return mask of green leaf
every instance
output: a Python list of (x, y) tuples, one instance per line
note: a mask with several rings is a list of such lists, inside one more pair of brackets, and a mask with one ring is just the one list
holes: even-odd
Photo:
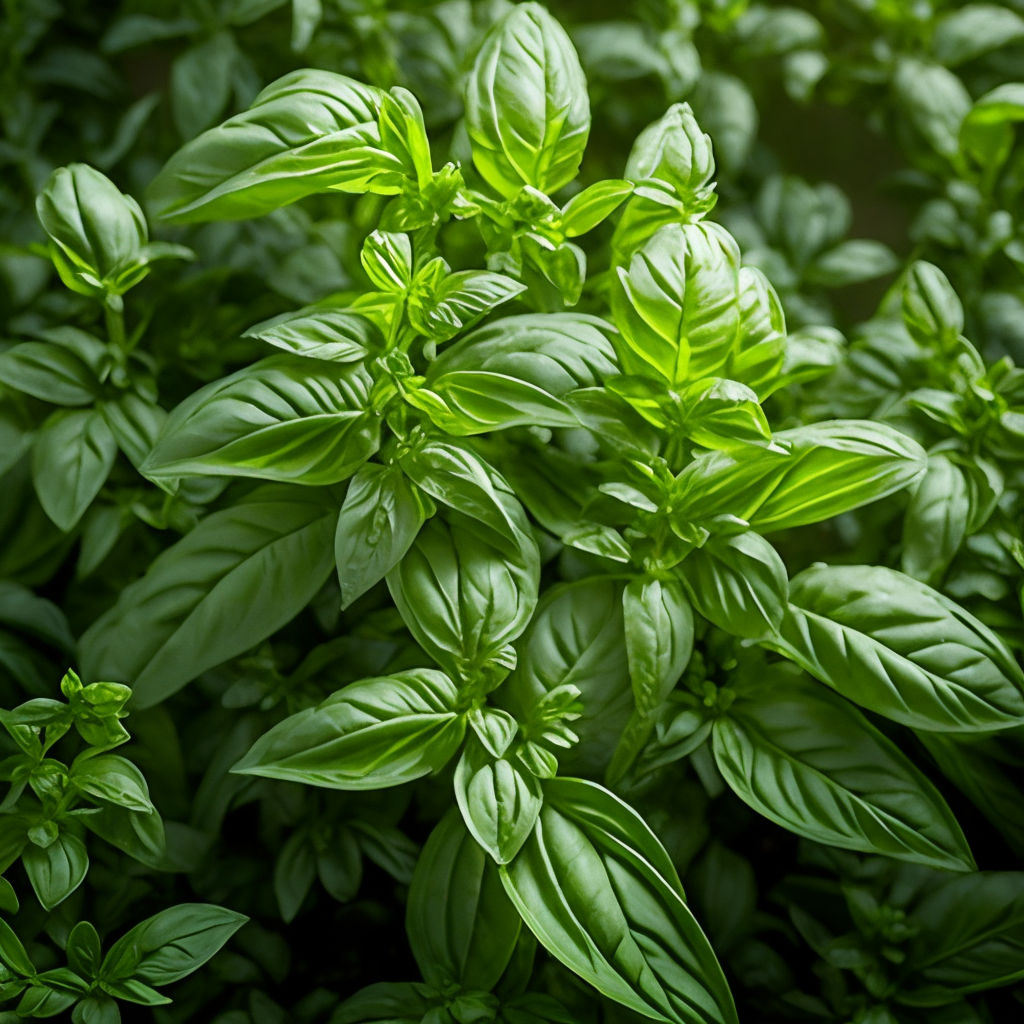
[(899, 750), (850, 705), (818, 685), (777, 670), (741, 695), (713, 726), (713, 749), (717, 766), (732, 790), (756, 811), (785, 828), (822, 843), (952, 870), (969, 870), (975, 866), (959, 827), (939, 793)]
[(849, 699), (892, 720), (923, 730), (963, 733), (1012, 728), (1024, 721), (1024, 674), (1003, 642), (979, 620), (938, 592), (892, 569), (869, 566), (818, 566), (807, 570), (791, 580), (789, 610), (771, 646)]
[(543, 801), (539, 780), (533, 774), (524, 772), (515, 761), (502, 757), (494, 757), (478, 742), (471, 741), (463, 753), (455, 771), (455, 791), (457, 800), (468, 830), (497, 864), (507, 864), (515, 857), (533, 829)]
[(1024, 120), (1024, 82), (1008, 82), (1000, 85), (980, 97), (974, 104), (961, 125), (961, 145), (981, 166), (997, 168), (1003, 164), (1012, 150), (1014, 140), (1013, 123)]
[(143, 466), (143, 473), (155, 480), (176, 479), (186, 475), (245, 476), (315, 486), (343, 481), (375, 452), (379, 444), (379, 420), (369, 409), (369, 395), (372, 379), (362, 365), (342, 365), (283, 354), (270, 357), (198, 390), (172, 411), (157, 442)]
[(211, 125), (223, 112), (230, 98), (233, 66), (238, 54), (232, 35), (226, 31), (219, 31), (190, 47), (174, 59), (170, 69), (171, 109), (175, 125), (183, 138), (190, 139)]
[(410, 321), (420, 334), (436, 342), (445, 341), (473, 325), (500, 305), (512, 299), (526, 290), (526, 286), (504, 275), (487, 271), (464, 271), (447, 275), (425, 301), (413, 295), (408, 307)]
[(902, 312), (904, 322), (913, 337), (924, 345), (955, 339), (964, 329), (964, 311), (959, 298), (942, 271), (932, 264), (919, 260), (910, 266), (904, 279), (902, 298)]
[(248, 919), (245, 915), (214, 905), (193, 903), (180, 905), (160, 912), (132, 928), (113, 944), (103, 962), (101, 975), (109, 980), (136, 979), (154, 987), (173, 983), (187, 976), (211, 959), (231, 937)]
[(936, 58), (946, 66), (955, 67), (993, 50), (1020, 40), (1024, 37), (1024, 18), (1006, 7), (988, 3), (968, 3), (939, 17), (935, 25), (933, 40), (933, 47)]
[(73, 529), (99, 492), (113, 467), (117, 452), (117, 443), (102, 415), (94, 410), (60, 410), (51, 414), (37, 434), (32, 454), (32, 478), (40, 503), (52, 521), (65, 533)]
[(68, 963), (72, 970), (86, 978), (91, 979), (97, 975), (102, 959), (101, 944), (99, 936), (94, 926), (87, 921), (80, 921), (71, 930), (68, 936), (66, 948)]
[(41, 342), (23, 342), (0, 353), (0, 379), (3, 385), (48, 402), (64, 406), (92, 405), (98, 394), (100, 385), (92, 369), (81, 356), (68, 347)]
[(900, 983), (899, 1002), (913, 1006), (942, 1006), (963, 995), (1021, 980), (1024, 973), (1024, 872), (981, 872), (956, 878), (939, 880), (927, 889), (919, 903), (908, 913), (908, 923), (917, 928), (916, 937), (911, 940)]
[(386, 292), (404, 293), (410, 288), (413, 278), (413, 256), (411, 238), (406, 234), (375, 230), (366, 239), (360, 251), (360, 261), (367, 276), (375, 287)]
[(652, 370), (674, 386), (716, 373), (728, 363), (738, 338), (739, 318), (738, 266), (739, 254), (734, 240), (718, 225), (694, 224), (672, 224), (658, 230), (630, 260), (627, 268), (618, 268), (619, 286), (612, 290), (612, 310), (623, 339), (618, 351), (625, 372), (650, 376)]
[(608, 338), (615, 332), (611, 325), (595, 317), (574, 313), (548, 313), (508, 317), (493, 321), (452, 344), (429, 366), (426, 378), (427, 387), (434, 387), (439, 379), (461, 372), (493, 374), (527, 383), (546, 394), (560, 398), (579, 388), (592, 387), (619, 373), (614, 348)]
[(690, 659), (693, 650), (694, 632), (692, 609), (679, 580), (642, 577), (630, 581), (622, 593), (626, 652), (635, 705), (641, 715), (647, 715), (659, 708), (678, 681)]
[(550, 692), (563, 685), (579, 688), (583, 716), (573, 723), (573, 732), (580, 736), (580, 745), (567, 753), (564, 761), (574, 771), (593, 775), (602, 772), (634, 707), (624, 628), (622, 587), (607, 578), (592, 578), (548, 588), (527, 631), (518, 646), (520, 660), (515, 671), (499, 694), (518, 722), (529, 722), (531, 713)]
[(333, 570), (332, 538), (337, 512), (337, 503), (318, 491), (268, 485), (253, 492), (246, 501), (206, 516), (196, 528), (156, 558), (144, 577), (124, 589), (115, 605), (83, 634), (80, 647), (82, 670), (87, 677), (131, 681), (137, 708), (159, 703), (201, 673), (256, 645), (299, 613), (314, 596)]
[(903, 523), (903, 546), (901, 565), (903, 571), (924, 583), (934, 586), (940, 582), (964, 540), (971, 514), (971, 489), (963, 471), (945, 455), (929, 455), (927, 470), (913, 490)]
[(961, 125), (971, 106), (970, 94), (957, 76), (943, 67), (904, 57), (898, 61), (893, 79), (893, 89), (898, 104), (909, 121), (937, 154), (949, 160), (955, 159), (959, 150), (959, 136)]
[(420, 855), (409, 890), (405, 924), (414, 957), (426, 982), (439, 987), (455, 982), (468, 989), (490, 991), (499, 980), (511, 958), (521, 931), (521, 919), (506, 895), (496, 868), (467, 830), (457, 810), (452, 808), (433, 830)]
[(589, 232), (608, 217), (633, 192), (634, 186), (631, 181), (621, 180), (603, 180), (594, 183), (573, 196), (562, 209), (562, 229), (566, 237), (576, 237)]
[(35, 968), (24, 947), (14, 931), (6, 921), (0, 919), (0, 960), (14, 973), (27, 977), (34, 976), (36, 972)]
[(785, 566), (772, 545), (754, 532), (747, 531), (732, 536), (713, 538), (686, 558), (682, 568), (683, 580), (694, 607), (700, 614), (723, 630), (736, 636), (756, 638), (772, 633), (779, 625), (786, 611), (788, 578)]
[(142, 773), (133, 763), (122, 757), (110, 754), (77, 758), (70, 770), (69, 777), (72, 785), (86, 794), (128, 809), (149, 814), (155, 810), (149, 795), (148, 786)]
[(585, 78), (576, 53), (564, 28), (538, 3), (519, 4), (490, 30), (480, 49), (466, 84), (466, 123), (476, 167), (488, 184), (509, 199), (526, 184), (550, 194), (576, 177), (590, 131), (590, 113)]
[(63, 831), (55, 841), (43, 848), (30, 843), (22, 853), (22, 862), (33, 889), (44, 910), (51, 910), (74, 892), (84, 881), (89, 865), (89, 859), (84, 843), (76, 836)]
[(447, 433), (457, 436), (467, 436), (519, 426), (578, 427), (579, 422), (568, 404), (534, 385), (517, 379), (490, 372), (466, 370), (454, 372), (437, 377), (430, 389), (424, 388), (408, 391), (404, 397), (410, 404), (426, 413), (435, 424)]
[(744, 519), (761, 533), (817, 522), (869, 503), (914, 483), (926, 467), (926, 454), (913, 439), (885, 424), (854, 420), (833, 420), (774, 433), (772, 449), (750, 447), (698, 457), (678, 476), (673, 504), (680, 522), (707, 522), (716, 515), (728, 514)]
[(899, 268), (900, 262), (890, 248), (882, 242), (863, 239), (851, 239), (842, 242), (818, 256), (807, 269), (805, 276), (809, 282), (829, 288), (843, 287), (875, 279), (894, 272)]
[(146, 261), (142, 251), (148, 240), (148, 231), (143, 213), (134, 199), (121, 193), (108, 178), (85, 164), (75, 163), (53, 171), (36, 202), (37, 215), (50, 240), (51, 256), (64, 284), (74, 291), (90, 296), (121, 295), (146, 275)]
[(528, 519), (512, 488), (492, 467), (468, 447), (439, 441), (428, 441), (400, 456), (399, 465), (420, 491), (446, 506), (475, 521), (475, 531), (500, 551), (508, 551), (514, 559), (530, 563), (539, 557)]
[(100, 401), (98, 408), (115, 439), (118, 446), (137, 469), (141, 466), (152, 449), (167, 418), (166, 411), (149, 398), (133, 391), (124, 391), (113, 401)]
[(731, 449), (745, 444), (765, 442), (771, 438), (771, 432), (754, 390), (736, 381), (718, 378), (704, 378), (694, 382), (680, 392), (676, 412), (679, 430), (696, 444), (715, 449)]
[(545, 784), (545, 803), (536, 827), (517, 859), (500, 869), (506, 890), (530, 929), (550, 953), (608, 997), (645, 1016), (675, 1024), (734, 1024), (738, 1019), (726, 982), (707, 940), (684, 903), (675, 873), (667, 854), (636, 812), (601, 787), (581, 780), (559, 779)]
[(364, 359), (382, 344), (379, 332), (371, 320), (350, 309), (321, 308), (312, 306), (264, 321), (247, 330), (243, 336), (255, 338), (297, 356), (340, 363), (358, 362)]
[(335, 555), (342, 598), (342, 608), (346, 607), (385, 577), (405, 555), (423, 524), (434, 512), (433, 501), (409, 481), (398, 467), (367, 463), (361, 467), (350, 481), (335, 533)]
[(298, 829), (290, 835), (281, 847), (274, 865), (273, 883), (274, 893), (283, 920), (289, 924), (298, 913), (316, 878), (316, 858), (307, 829)]
[(435, 517), (422, 529), (406, 556), (386, 577), (392, 597), (407, 627), (424, 650), (459, 679), (474, 680), (490, 666), (511, 668), (509, 644), (521, 634), (533, 613), (538, 593), (539, 559), (534, 550), (524, 549), (517, 560), (502, 554), (482, 537), (471, 520), (452, 512), (447, 523)]
[(160, 216), (181, 222), (246, 218), (260, 215), (314, 193), (330, 188), (352, 191), (398, 192), (404, 175), (400, 159), (380, 150), (377, 120), (381, 91), (328, 71), (305, 69), (291, 72), (262, 90), (248, 109), (189, 142), (171, 158), (149, 188), (149, 195)]
[(290, 716), (262, 735), (232, 771), (344, 790), (382, 789), (419, 778), (443, 767), (461, 744), (467, 726), (464, 718), (457, 710), (458, 690), (444, 673), (428, 669), (415, 669), (394, 675), (363, 680), (338, 691), (321, 704)]

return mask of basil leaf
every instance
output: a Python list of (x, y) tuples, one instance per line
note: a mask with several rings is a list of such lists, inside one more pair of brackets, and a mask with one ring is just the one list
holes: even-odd
[(526, 773), (511, 759), (491, 756), (480, 743), (471, 741), (466, 747), (455, 771), (455, 792), (466, 826), (475, 839), (497, 864), (507, 864), (515, 857), (533, 829), (543, 801), (539, 780), (532, 774)]
[(377, 120), (381, 91), (328, 71), (305, 69), (292, 72), (272, 83), (256, 96), (250, 108), (192, 140), (174, 154), (150, 186), (149, 195), (161, 217), (181, 222), (244, 218), (258, 216), (319, 191), (332, 188), (354, 191), (398, 192), (405, 171), (399, 158), (380, 150)]
[(926, 470), (915, 487), (904, 519), (901, 567), (905, 573), (933, 586), (939, 583), (964, 540), (971, 512), (970, 488), (964, 473), (948, 458), (942, 455), (930, 455)]
[(790, 608), (771, 646), (853, 701), (888, 718), (919, 729), (963, 733), (1010, 728), (1019, 724), (1024, 711), (1024, 674), (1000, 639), (980, 621), (938, 592), (894, 570), (867, 566), (820, 567), (808, 569), (790, 581)]
[(158, 913), (132, 928), (113, 944), (105, 957), (101, 970), (103, 977), (113, 980), (133, 978), (152, 985), (162, 986), (173, 983), (190, 974), (208, 961), (247, 920), (246, 916), (218, 906), (207, 904), (182, 904)]
[(926, 455), (913, 439), (886, 425), (856, 420), (833, 420), (774, 433), (772, 449), (746, 448), (699, 457), (677, 477), (674, 502), (680, 521), (706, 522), (717, 515), (729, 514), (745, 520), (762, 533), (817, 522), (884, 497), (913, 483), (926, 468)]
[(476, 523), (476, 529), (496, 550), (509, 552), (514, 559), (530, 563), (539, 557), (526, 514), (508, 483), (489, 465), (469, 448), (438, 441), (429, 441), (410, 450), (399, 459), (400, 467), (421, 491)]
[(778, 627), (786, 611), (788, 584), (788, 576), (783, 562), (771, 544), (755, 533), (748, 531), (729, 537), (713, 538), (688, 556), (682, 566), (682, 578), (694, 607), (700, 614), (720, 628), (736, 636), (756, 638), (772, 632)]
[(332, 569), (331, 540), (337, 513), (337, 503), (318, 491), (269, 486), (254, 491), (245, 502), (208, 515), (190, 533), (159, 555), (142, 578), (124, 589), (114, 607), (94, 622), (81, 639), (80, 652), (83, 674), (94, 678), (132, 681), (134, 705), (143, 707), (158, 703), (200, 674), (262, 641), (306, 606), (327, 579)]
[(36, 201), (37, 214), (50, 240), (50, 253), (63, 283), (73, 291), (90, 296), (121, 295), (146, 275), (144, 248), (148, 240), (148, 231), (143, 213), (135, 200), (121, 193), (107, 177), (85, 164), (76, 163), (54, 170)]
[(344, 366), (288, 355), (278, 354), (201, 388), (172, 411), (156, 444), (143, 466), (143, 473), (155, 480), (172, 480), (189, 474), (244, 476), (315, 486), (343, 481), (375, 452), (379, 444), (380, 420), (369, 410), (370, 376), (361, 364)]
[(62, 831), (45, 849), (29, 842), (22, 855), (22, 862), (32, 888), (44, 910), (50, 911), (70, 896), (84, 882), (89, 866), (89, 859), (85, 845), (79, 837)]
[(969, 870), (975, 866), (959, 826), (937, 790), (911, 762), (852, 706), (816, 684), (785, 677), (788, 673), (776, 672), (739, 697), (713, 727), (714, 760), (729, 786), (744, 802), (775, 823), (818, 842), (952, 870)]
[(518, 426), (577, 427), (579, 422), (568, 405), (535, 385), (495, 373), (480, 371), (456, 371), (437, 378), (429, 389), (423, 388), (407, 392), (405, 397), (410, 404), (427, 413), (435, 424), (448, 433), (458, 436), (466, 436)]
[(466, 988), (488, 991), (495, 986), (513, 955), (521, 930), (521, 919), (505, 893), (497, 869), (470, 834), (454, 807), (435, 827), (422, 850), (411, 882), (406, 912), (406, 928), (413, 954), (427, 983), (440, 987), (455, 982)]
[(476, 323), (495, 308), (526, 291), (526, 286), (502, 274), (483, 271), (463, 271), (447, 276), (426, 302), (411, 300), (408, 309), (411, 323), (420, 333), (436, 342), (446, 341)]
[(262, 735), (231, 771), (343, 790), (369, 790), (396, 786), (439, 770), (452, 756), (465, 736), (466, 720), (457, 710), (458, 690), (444, 673), (428, 669), (415, 669), (389, 676), (363, 680), (341, 689), (319, 705), (290, 716)]
[(694, 630), (691, 606), (679, 581), (670, 579), (639, 578), (629, 581), (623, 592), (624, 632), (628, 665), (636, 709), (644, 716), (659, 708), (677, 683), (693, 652)]
[(531, 837), (512, 863), (499, 869), (507, 892), (526, 923), (549, 952), (608, 997), (645, 1016), (675, 1024), (731, 1024), (738, 1020), (724, 976), (704, 935), (684, 903), (675, 873), (658, 841), (635, 812), (606, 790), (578, 779), (558, 779), (545, 784), (545, 804)]
[(338, 521), (335, 537), (335, 551), (343, 608), (347, 607), (385, 576), (405, 555), (423, 524), (435, 512), (431, 499), (410, 483), (398, 467), (386, 467), (375, 464), (364, 464), (351, 479)]
[(113, 467), (117, 452), (116, 441), (102, 415), (94, 410), (62, 410), (52, 413), (37, 434), (32, 452), (32, 478), (40, 503), (52, 521), (65, 532), (73, 529), (105, 483)]
[(619, 373), (614, 349), (608, 337), (615, 332), (611, 326), (598, 318), (575, 313), (553, 313), (549, 314), (529, 314), (499, 319), (480, 328), (451, 345), (430, 365), (426, 377), (427, 386), (433, 387), (438, 379), (457, 372), (489, 373), (521, 381), (555, 397), (561, 397), (578, 388), (594, 386)]
[(537, 604), (539, 561), (534, 551), (525, 549), (517, 560), (501, 553), (479, 535), (471, 520), (452, 512), (447, 523), (435, 518), (422, 529), (406, 556), (386, 577), (395, 604), (414, 638), (435, 660), (461, 680), (476, 681), (495, 671), (504, 675), (513, 663), (510, 643), (522, 633)]
[(913, 1006), (942, 1006), (962, 995), (1019, 980), (1024, 973), (1024, 874), (1018, 872), (982, 872), (962, 877), (938, 880), (908, 915), (908, 920), (917, 930), (917, 936), (911, 941), (902, 973), (899, 1002)]
[(481, 46), (466, 84), (466, 126), (472, 146), (474, 164), (488, 184), (509, 199), (525, 184), (551, 194), (576, 177), (590, 131), (590, 114), (585, 77), (567, 33), (539, 3), (519, 4), (491, 29)]
[(54, 404), (65, 406), (80, 406), (92, 404), (98, 396), (100, 385), (93, 370), (80, 355), (65, 346), (36, 342), (23, 342), (0, 353), (0, 378), (5, 386)]
[(283, 314), (256, 325), (245, 332), (243, 336), (255, 338), (297, 356), (340, 363), (360, 362), (381, 344), (379, 332), (369, 319), (350, 309), (320, 308), (313, 306), (296, 312)]
[(630, 260), (627, 268), (618, 268), (619, 285), (612, 293), (612, 310), (623, 339), (618, 351), (625, 371), (648, 376), (652, 370), (674, 387), (689, 380), (714, 375), (729, 362), (739, 335), (738, 250), (730, 235), (716, 225), (674, 224), (661, 228)]
[(633, 700), (625, 642), (622, 588), (608, 579), (594, 578), (551, 587), (544, 595), (529, 628), (518, 645), (519, 664), (499, 694), (518, 721), (528, 721), (531, 709), (554, 689), (568, 684), (581, 690), (582, 717), (573, 723), (573, 731), (580, 736), (580, 744), (562, 758), (567, 770), (594, 775), (603, 770), (632, 711)]

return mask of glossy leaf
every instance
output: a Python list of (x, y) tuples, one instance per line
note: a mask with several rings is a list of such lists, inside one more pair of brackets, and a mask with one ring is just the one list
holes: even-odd
[(756, 811), (782, 826), (818, 842), (952, 870), (970, 870), (974, 864), (961, 831), (941, 796), (919, 770), (854, 708), (822, 687), (776, 672), (754, 691), (744, 693), (713, 726), (715, 762), (731, 789)]
[(1019, 724), (1024, 711), (1024, 674), (1000, 639), (976, 618), (938, 592), (894, 570), (868, 566), (820, 566), (805, 571), (791, 581), (790, 608), (772, 645), (838, 692), (866, 708), (918, 729), (966, 733), (1009, 728)]
[(332, 788), (351, 790), (380, 789), (401, 784), (440, 769), (449, 760), (463, 739), (467, 723), (457, 710), (458, 690), (447, 676), (435, 670), (417, 669), (391, 676), (366, 679), (338, 691), (321, 704), (286, 718), (262, 736), (232, 771)]

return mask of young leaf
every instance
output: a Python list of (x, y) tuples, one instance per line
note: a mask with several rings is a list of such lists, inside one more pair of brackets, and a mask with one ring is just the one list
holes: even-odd
[(142, 251), (148, 240), (148, 231), (142, 211), (135, 200), (121, 193), (107, 177), (85, 164), (75, 163), (54, 171), (36, 202), (37, 214), (50, 239), (51, 255), (64, 284), (74, 291), (90, 296), (119, 295), (146, 276), (145, 261)]
[(623, 339), (618, 351), (625, 371), (649, 376), (652, 370), (675, 387), (687, 381), (716, 374), (729, 361), (738, 337), (739, 317), (738, 271), (739, 255), (734, 241), (722, 228), (698, 224), (672, 224), (660, 229), (630, 260), (627, 268), (619, 268), (619, 286), (612, 291), (612, 310)]
[(423, 524), (435, 511), (431, 499), (411, 483), (399, 468), (367, 463), (358, 470), (350, 482), (338, 521), (335, 537), (335, 555), (344, 609), (389, 573), (408, 551)]
[(524, 184), (551, 194), (576, 177), (590, 129), (590, 112), (585, 77), (569, 37), (555, 19), (538, 3), (526, 3), (515, 6), (487, 35), (476, 58), (466, 86), (466, 127), (472, 144), (474, 164), (488, 184), (509, 199), (518, 193)]
[(44, 910), (51, 910), (70, 896), (84, 882), (90, 861), (85, 846), (80, 838), (67, 832), (61, 832), (54, 841), (43, 849), (32, 843), (27, 845), (22, 855), (22, 862), (33, 889)]
[(1012, 728), (1024, 717), (1024, 674), (1000, 639), (979, 620), (936, 591), (892, 569), (867, 566), (819, 566), (807, 570), (790, 581), (790, 607), (776, 637), (770, 645), (851, 700), (893, 720), (919, 729), (963, 733)]
[(544, 805), (536, 827), (517, 858), (499, 870), (509, 896), (538, 940), (558, 959), (607, 996), (645, 1016), (674, 1024), (733, 1024), (738, 1020), (726, 981), (706, 939), (684, 903), (671, 861), (637, 813), (601, 787), (581, 780), (561, 779), (546, 783)]
[(953, 870), (970, 870), (975, 865), (958, 824), (938, 792), (914, 765), (853, 707), (820, 686), (777, 672), (741, 697), (713, 725), (714, 760), (731, 789), (751, 807), (778, 824), (818, 842)]
[(463, 753), (455, 771), (455, 792), (466, 826), (476, 840), (497, 864), (507, 864), (515, 857), (533, 829), (543, 801), (539, 780), (532, 774), (524, 771), (514, 760), (490, 755), (479, 742), (470, 741)]
[(679, 581), (671, 579), (637, 578), (629, 582), (623, 592), (623, 608), (626, 651), (635, 705), (642, 715), (650, 714), (660, 706), (674, 687), (690, 659), (693, 650), (694, 630), (691, 606)]
[(713, 538), (688, 556), (682, 566), (682, 577), (694, 608), (709, 621), (735, 636), (757, 638), (773, 632), (781, 622), (786, 610), (788, 577), (784, 564), (770, 543), (750, 530), (732, 536)]
[(521, 920), (505, 893), (495, 865), (468, 832), (457, 810), (453, 808), (434, 828), (419, 857), (410, 887), (406, 913), (406, 927), (412, 952), (426, 982), (439, 987), (455, 982), (468, 989), (491, 990), (509, 963), (521, 931)]
[(244, 758), (233, 767), (234, 772), (346, 790), (379, 789), (402, 784), (440, 769), (452, 756), (465, 736), (466, 720), (457, 710), (458, 692), (451, 680), (439, 671), (418, 668), (391, 676), (366, 679), (339, 690), (323, 703), (286, 718), (258, 739)]
[(435, 517), (422, 529), (406, 556), (386, 577), (395, 604), (414, 638), (436, 661), (460, 679), (472, 681), (492, 665), (509, 668), (507, 646), (522, 633), (533, 612), (537, 600), (539, 563), (535, 550), (524, 548), (519, 558), (503, 555), (482, 537), (471, 520), (452, 512), (447, 523)]

